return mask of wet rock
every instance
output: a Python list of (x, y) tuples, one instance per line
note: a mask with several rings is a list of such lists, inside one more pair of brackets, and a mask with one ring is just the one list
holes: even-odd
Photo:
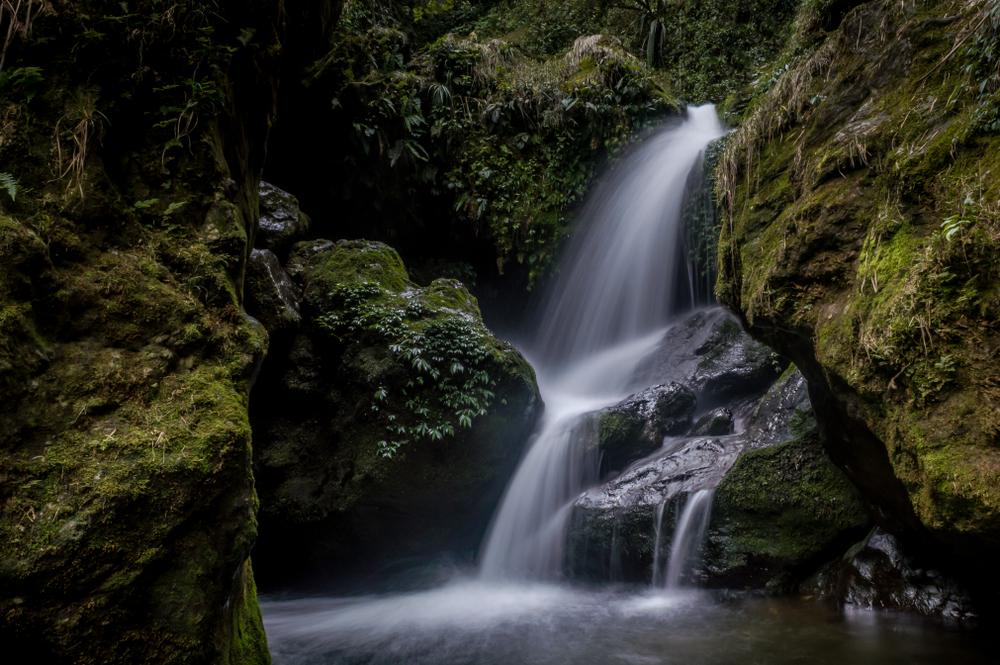
[(666, 436), (683, 432), (689, 427), (697, 402), (693, 392), (685, 386), (672, 382), (663, 385), (655, 386), (631, 396), (617, 405), (605, 409), (593, 416), (596, 420), (596, 436), (593, 440), (600, 456), (601, 478), (611, 472), (624, 470), (629, 464), (650, 454), (661, 447)]
[(703, 407), (724, 405), (741, 397), (761, 395), (780, 374), (784, 366), (772, 351), (748, 336), (734, 317), (721, 307), (693, 312), (670, 328), (655, 351), (638, 365), (632, 385), (646, 385), (668, 381), (675, 381), (692, 388)]
[(305, 238), (308, 233), (311, 221), (309, 217), (300, 210), (298, 200), (293, 195), (270, 184), (262, 181), (259, 190), (259, 223), (256, 241), (258, 247), (269, 249), (282, 260), (286, 258), (292, 246)]
[(698, 421), (693, 427), (691, 433), (692, 436), (721, 436), (732, 434), (734, 430), (734, 422), (732, 413), (728, 408), (720, 407), (703, 416)]
[(708, 585), (730, 588), (766, 588), (775, 592), (788, 591), (793, 583), (805, 576), (821, 561), (843, 548), (871, 528), (871, 517), (859, 493), (842, 472), (833, 465), (820, 443), (817, 431), (813, 427), (805, 435), (788, 442), (745, 452), (717, 487), (705, 550), (704, 573)]
[(494, 337), (483, 324), (475, 298), (456, 280), (437, 279), (424, 289), (412, 283), (398, 254), (385, 244), (363, 241), (309, 241), (295, 245), (287, 265), (306, 288), (301, 304), (302, 323), (283, 356), (269, 358), (270, 374), (258, 380), (251, 408), (254, 430), (257, 490), (260, 498), (260, 537), (254, 551), (261, 584), (268, 588), (322, 578), (337, 584), (354, 574), (371, 574), (387, 565), (425, 560), (447, 553), (471, 559), (542, 408), (532, 369), (514, 348)]
[(301, 320), (298, 302), (302, 292), (301, 288), (294, 283), (282, 267), (276, 255), (269, 250), (254, 249), (248, 262), (244, 290), (244, 302), (247, 312), (262, 323), (270, 335), (294, 329)]
[(619, 477), (587, 491), (575, 503), (567, 537), (567, 572), (569, 576), (600, 580), (649, 582), (652, 576), (652, 567), (658, 530), (662, 548), (669, 545), (676, 518), (677, 503), (685, 494), (712, 487), (719, 483), (740, 455), (743, 445), (737, 436), (712, 438), (701, 437), (669, 440), (661, 453), (634, 465)]
[(825, 565), (799, 588), (801, 593), (835, 601), (841, 604), (866, 609), (878, 609), (910, 612), (952, 619), (969, 619), (977, 617), (970, 595), (958, 582), (932, 568), (926, 567), (907, 555), (897, 538), (876, 527), (864, 539), (853, 546), (840, 558)]
[(707, 585), (788, 591), (827, 557), (845, 548), (869, 529), (871, 521), (864, 503), (847, 478), (830, 461), (820, 443), (802, 374), (791, 369), (778, 380), (747, 417), (745, 430), (735, 435), (710, 437), (699, 434), (716, 422), (733, 422), (723, 407), (700, 419), (691, 437), (666, 440), (663, 451), (633, 465), (624, 474), (586, 492), (575, 504), (569, 529), (567, 569), (572, 577), (650, 582), (658, 537), (661, 567), (667, 559), (679, 508), (688, 493), (716, 487), (704, 560), (697, 575)]
[(800, 372), (792, 366), (780, 377), (759, 402), (747, 419), (744, 437), (749, 448), (758, 448), (784, 442), (806, 435), (817, 426), (809, 398), (806, 381)]

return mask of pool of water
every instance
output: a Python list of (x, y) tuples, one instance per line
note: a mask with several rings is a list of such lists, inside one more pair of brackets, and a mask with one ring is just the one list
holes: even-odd
[(980, 633), (921, 618), (866, 610), (840, 610), (807, 600), (762, 598), (703, 591), (657, 592), (631, 588), (589, 589), (550, 584), (493, 584), (465, 578), (432, 590), (372, 596), (278, 600), (262, 598), (261, 607), (275, 665), (294, 664), (492, 665), (543, 664), (589, 665), (628, 664), (770, 664), (957, 663), (972, 665), (1000, 662), (998, 654)]

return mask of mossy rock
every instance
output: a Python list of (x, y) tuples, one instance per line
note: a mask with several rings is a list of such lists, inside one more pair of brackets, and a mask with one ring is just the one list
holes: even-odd
[[(742, 127), (729, 138), (718, 172), (723, 211), (718, 294), (744, 320), (750, 333), (792, 359), (808, 379), (827, 451), (876, 509), (882, 528), (953, 559), (994, 589), (1000, 585), (993, 559), (1000, 542), (1000, 419), (994, 405), (999, 401), (1000, 361), (993, 352), (1000, 338), (1000, 272), (997, 264), (1000, 180), (983, 175), (1000, 170), (996, 77), (985, 74), (978, 55), (997, 46), (996, 19), (986, 20), (987, 4), (971, 5), (957, 10), (942, 1), (906, 7), (876, 0), (851, 8), (836, 32), (814, 32), (798, 55), (786, 54), (787, 72), (751, 91)], [(955, 49), (957, 36), (982, 25), (968, 43), (978, 47)]]
[(823, 449), (816, 430), (792, 441), (744, 453), (716, 489), (705, 553), (704, 570), (710, 584), (732, 588), (767, 586), (775, 591), (787, 591), (796, 575), (803, 576), (833, 553), (841, 550), (871, 528), (871, 518), (862, 497), (843, 473), (833, 465)]
[(656, 451), (661, 447), (666, 436), (684, 433), (691, 425), (692, 417), (697, 405), (697, 399), (690, 389), (674, 381), (666, 384), (650, 388), (627, 398), (620, 403), (589, 416), (594, 422), (595, 429), (590, 445), (600, 460), (600, 477), (605, 477), (610, 473), (623, 471), (632, 463)]
[(542, 406), (532, 368), (514, 348), (493, 336), (483, 324), (476, 301), (456, 280), (438, 279), (423, 289), (413, 284), (395, 250), (377, 241), (319, 241), (297, 244), (289, 260), (289, 270), (304, 284), (303, 325), (285, 358), (268, 360), (256, 387), (253, 413), (258, 455), (262, 539), (255, 552), (261, 583), (269, 587), (296, 579), (285, 570), (343, 579), (348, 571), (371, 572), (384, 565), (451, 552), (468, 558), (478, 545)]
[(242, 312), (244, 273), (258, 219), (257, 199), (268, 129), (272, 124), (284, 24), (283, 3), (263, 0), (251, 4), (175, 2), (170, 21), (156, 2), (99, 2), (33, 5), (31, 28), (18, 32), (5, 50), (4, 86), (0, 86), (0, 164), (20, 188), (0, 199), (0, 617), (0, 640), (9, 654), (28, 654), (45, 663), (267, 663), (269, 659), (248, 556), (257, 535), (247, 394), (269, 342), (265, 330)]

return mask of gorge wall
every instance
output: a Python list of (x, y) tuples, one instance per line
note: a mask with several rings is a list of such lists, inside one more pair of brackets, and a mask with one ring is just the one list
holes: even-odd
[[(287, 17), (283, 2), (150, 2), (24, 2), (3, 16), (13, 36), (3, 52), (0, 154), (5, 186), (0, 217), (0, 571), (0, 639), (10, 653), (30, 653), (45, 662), (165, 662), (261, 663), (269, 661), (248, 554), (257, 534), (247, 396), (268, 344), (265, 330), (242, 311), (244, 271), (256, 231), (258, 184), (273, 119)], [(311, 2), (296, 9), (315, 18), (336, 15), (337, 2)]]
[(997, 316), (1000, 299), (996, 250), (1000, 229), (996, 49), (1000, 11), (996, 3), (892, 3), (873, 1), (849, 8), (836, 31), (800, 30), (774, 65), (775, 75), (761, 77), (738, 112), (742, 123), (728, 141), (716, 175), (723, 213), (718, 296), (742, 318), (749, 332), (796, 363), (806, 379), (828, 453), (865, 496), (879, 525), (925, 552), (947, 561), (982, 588), (997, 589), (998, 578), (991, 559), (1000, 541), (1000, 451), (1000, 411)]

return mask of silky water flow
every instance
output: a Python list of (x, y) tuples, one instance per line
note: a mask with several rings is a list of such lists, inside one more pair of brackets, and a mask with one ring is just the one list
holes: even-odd
[(678, 284), (690, 264), (681, 251), (681, 210), (687, 178), (708, 143), (724, 134), (713, 107), (688, 108), (687, 119), (649, 134), (590, 195), (546, 301), (538, 334), (523, 350), (536, 369), (546, 409), (543, 418), (492, 522), (477, 571), (458, 575), (432, 589), (340, 598), (262, 599), (261, 607), (274, 664), (476, 665), (652, 663), (725, 664), (750, 661), (776, 663), (994, 662), (962, 638), (906, 617), (836, 610), (791, 599), (744, 598), (722, 602), (708, 592), (681, 588), (702, 542), (711, 510), (712, 489), (690, 493), (682, 506), (666, 560), (662, 505), (656, 510), (654, 588), (641, 589), (610, 584), (591, 588), (560, 581), (566, 525), (576, 496), (597, 480), (595, 461), (580, 452), (587, 435), (583, 414), (614, 404), (638, 389), (630, 384), (636, 365), (661, 341), (670, 317), (693, 303), (676, 294), (693, 293), (695, 274)]
[(537, 341), (526, 354), (535, 367), (546, 408), (539, 431), (508, 488), (487, 539), (480, 571), (485, 578), (556, 579), (562, 566), (564, 533), (573, 500), (593, 479), (593, 461), (579, 458), (585, 433), (581, 429), (581, 416), (624, 399), (637, 363), (654, 349), (671, 314), (677, 313), (678, 266), (687, 266), (686, 258), (679, 250), (682, 237), (682, 209), (688, 177), (709, 142), (724, 134), (713, 107), (690, 108), (687, 122), (649, 136), (590, 197), (578, 225), (580, 230), (567, 249), (560, 273), (550, 288)]

